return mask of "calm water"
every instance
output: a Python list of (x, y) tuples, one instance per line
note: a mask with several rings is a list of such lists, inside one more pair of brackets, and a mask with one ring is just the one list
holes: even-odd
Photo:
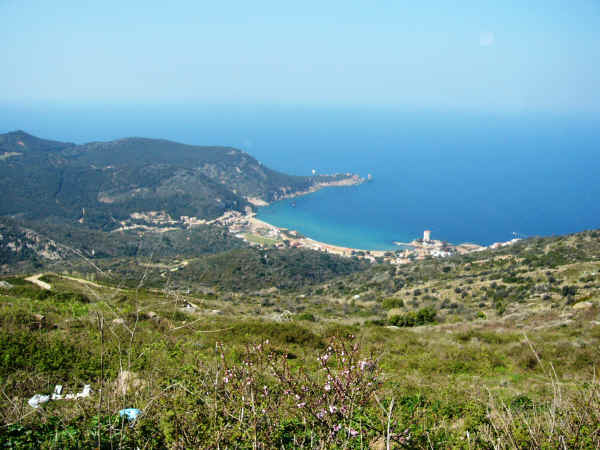
[(81, 143), (130, 136), (160, 137), (188, 143), (229, 145), (244, 149), (272, 168), (295, 174), (309, 174), (312, 169), (324, 173), (352, 171), (365, 176), (371, 172), (375, 181), (357, 187), (333, 188), (295, 199), (295, 208), (289, 200), (260, 209), (259, 217), (276, 225), (293, 228), (312, 238), (340, 245), (376, 249), (393, 248), (393, 241), (408, 241), (421, 235), (424, 229), (431, 229), (433, 237), (457, 243), (469, 241), (484, 244), (513, 238), (513, 232), (523, 236), (560, 234), (600, 227), (600, 134), (597, 117), (571, 117), (527, 114), (511, 115), (436, 113), (349, 109), (268, 108), (210, 107), (181, 105), (164, 107), (40, 107), (30, 108), (0, 107), (0, 132), (21, 129), (40, 136)]

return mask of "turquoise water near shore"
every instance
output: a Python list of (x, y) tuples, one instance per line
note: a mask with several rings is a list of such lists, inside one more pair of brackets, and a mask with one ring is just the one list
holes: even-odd
[(431, 229), (433, 238), (455, 243), (472, 242), (485, 245), (518, 237), (571, 233), (600, 226), (600, 132), (593, 119), (530, 115), (515, 116), (423, 114), (419, 115), (369, 116), (330, 128), (331, 133), (319, 139), (300, 136), (294, 143), (294, 148), (309, 148), (308, 152), (298, 152), (292, 162), (283, 154), (277, 154), (278, 168), (302, 167), (307, 174), (312, 163), (320, 172), (349, 170), (363, 175), (373, 174), (373, 182), (350, 188), (330, 188), (295, 199), (295, 208), (287, 200), (259, 209), (258, 217), (275, 225), (296, 229), (314, 239), (344, 246), (372, 249), (394, 249), (394, 241), (408, 242), (422, 235), (423, 229)]
[(305, 175), (316, 169), (319, 173), (352, 172), (365, 176), (372, 172), (374, 181), (358, 186), (326, 189), (295, 199), (295, 208), (286, 200), (260, 209), (258, 217), (275, 225), (294, 229), (314, 239), (340, 245), (373, 249), (394, 248), (393, 241), (409, 241), (422, 235), (424, 229), (432, 229), (432, 237), (456, 243), (473, 242), (484, 244), (512, 239), (514, 233), (523, 236), (562, 234), (600, 227), (600, 117), (591, 115), (566, 116), (528, 113), (495, 114), (487, 113), (403, 111), (355, 108), (258, 107), (183, 105), (131, 107), (105, 106), (60, 106), (52, 105), (19, 107), (0, 105), (1, 132), (19, 129), (47, 138), (84, 142), (134, 136), (169, 139), (192, 144), (218, 144), (242, 148), (269, 167), (285, 172)]
[[(352, 209), (359, 206), (369, 194), (370, 186), (365, 184), (360, 186), (327, 188), (307, 195), (274, 203), (266, 207), (259, 208), (257, 218), (272, 224), (298, 230), (303, 234), (316, 240), (327, 243), (355, 248), (376, 250), (399, 249), (390, 240), (389, 230), (383, 227), (373, 227), (373, 218), (362, 217), (359, 208), (354, 215)], [(402, 233), (399, 229), (395, 234), (400, 242), (407, 242), (411, 234), (406, 232), (402, 237)]]

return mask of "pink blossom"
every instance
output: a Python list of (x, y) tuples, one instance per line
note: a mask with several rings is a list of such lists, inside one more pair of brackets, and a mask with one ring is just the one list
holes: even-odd
[(331, 390), (331, 386), (328, 382), (324, 387), (325, 391), (329, 391)]
[(300, 402), (302, 403), (298, 403), (297, 406), (299, 408), (303, 408), (306, 404), (306, 402)]
[(340, 431), (341, 427), (341, 424), (337, 424), (333, 427), (333, 431), (336, 432)]
[(330, 413), (333, 414), (337, 411), (337, 407), (333, 405), (330, 405), (329, 408)]
[(349, 434), (352, 436), (356, 436), (358, 433), (359, 432), (355, 430), (350, 428), (349, 430)]

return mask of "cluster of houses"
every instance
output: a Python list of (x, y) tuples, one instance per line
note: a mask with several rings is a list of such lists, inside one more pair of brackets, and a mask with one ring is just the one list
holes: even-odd
[(389, 251), (368, 251), (335, 246), (315, 241), (301, 236), (295, 231), (276, 227), (256, 219), (251, 212), (228, 211), (219, 218), (209, 221), (191, 216), (181, 216), (178, 221), (173, 219), (163, 211), (150, 211), (143, 213), (132, 213), (129, 220), (123, 222), (121, 230), (137, 228), (150, 228), (138, 222), (144, 222), (161, 227), (159, 231), (167, 231), (173, 229), (173, 225), (182, 224), (188, 229), (205, 224), (217, 224), (225, 227), (234, 235), (254, 245), (266, 245), (260, 239), (270, 240), (269, 245), (282, 248), (289, 247), (311, 249), (348, 257), (358, 257), (374, 262), (382, 260), (389, 263), (399, 265), (405, 264), (430, 257), (437, 258), (445, 258), (456, 254), (460, 254), (483, 250), (487, 248), (494, 249), (510, 245), (520, 240), (516, 238), (506, 242), (498, 242), (486, 247), (473, 244), (452, 245), (446, 242), (432, 239), (430, 230), (425, 230), (421, 239), (417, 239), (408, 244), (396, 243), (403, 246), (403, 250)]

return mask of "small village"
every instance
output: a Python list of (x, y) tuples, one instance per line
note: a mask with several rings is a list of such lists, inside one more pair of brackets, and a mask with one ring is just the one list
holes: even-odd
[[(465, 243), (456, 245), (443, 241), (431, 239), (431, 230), (425, 230), (422, 238), (416, 239), (409, 243), (394, 243), (400, 247), (396, 250), (373, 250), (359, 249), (333, 245), (317, 241), (302, 235), (296, 231), (274, 226), (255, 217), (255, 213), (248, 209), (245, 214), (235, 211), (231, 211), (211, 222), (226, 227), (230, 233), (254, 246), (284, 248), (304, 248), (338, 255), (346, 257), (354, 257), (368, 260), (372, 262), (385, 262), (397, 265), (408, 264), (416, 260), (422, 260), (428, 258), (443, 258), (458, 254), (464, 254), (487, 249), (487, 247), (471, 243)], [(514, 239), (510, 241), (492, 244), (489, 248), (497, 248), (515, 243), (520, 239)]]
[(464, 254), (484, 250), (488, 248), (495, 249), (512, 244), (520, 240), (516, 238), (505, 242), (497, 242), (487, 247), (472, 243), (452, 244), (445, 241), (432, 239), (431, 230), (425, 230), (422, 237), (407, 243), (393, 242), (398, 248), (394, 250), (373, 250), (361, 249), (339, 246), (317, 241), (302, 235), (297, 231), (275, 226), (256, 218), (256, 214), (249, 206), (244, 213), (231, 210), (216, 219), (207, 221), (196, 217), (182, 216), (177, 220), (172, 218), (163, 211), (152, 211), (144, 213), (132, 213), (130, 219), (120, 222), (121, 227), (113, 231), (121, 231), (136, 230), (140, 233), (149, 232), (165, 232), (179, 229), (183, 226), (188, 229), (203, 225), (218, 225), (227, 229), (230, 233), (243, 240), (252, 246), (267, 248), (302, 248), (319, 251), (346, 257), (353, 257), (374, 262), (384, 262), (396, 265), (402, 265), (428, 258), (444, 258), (457, 254)]

